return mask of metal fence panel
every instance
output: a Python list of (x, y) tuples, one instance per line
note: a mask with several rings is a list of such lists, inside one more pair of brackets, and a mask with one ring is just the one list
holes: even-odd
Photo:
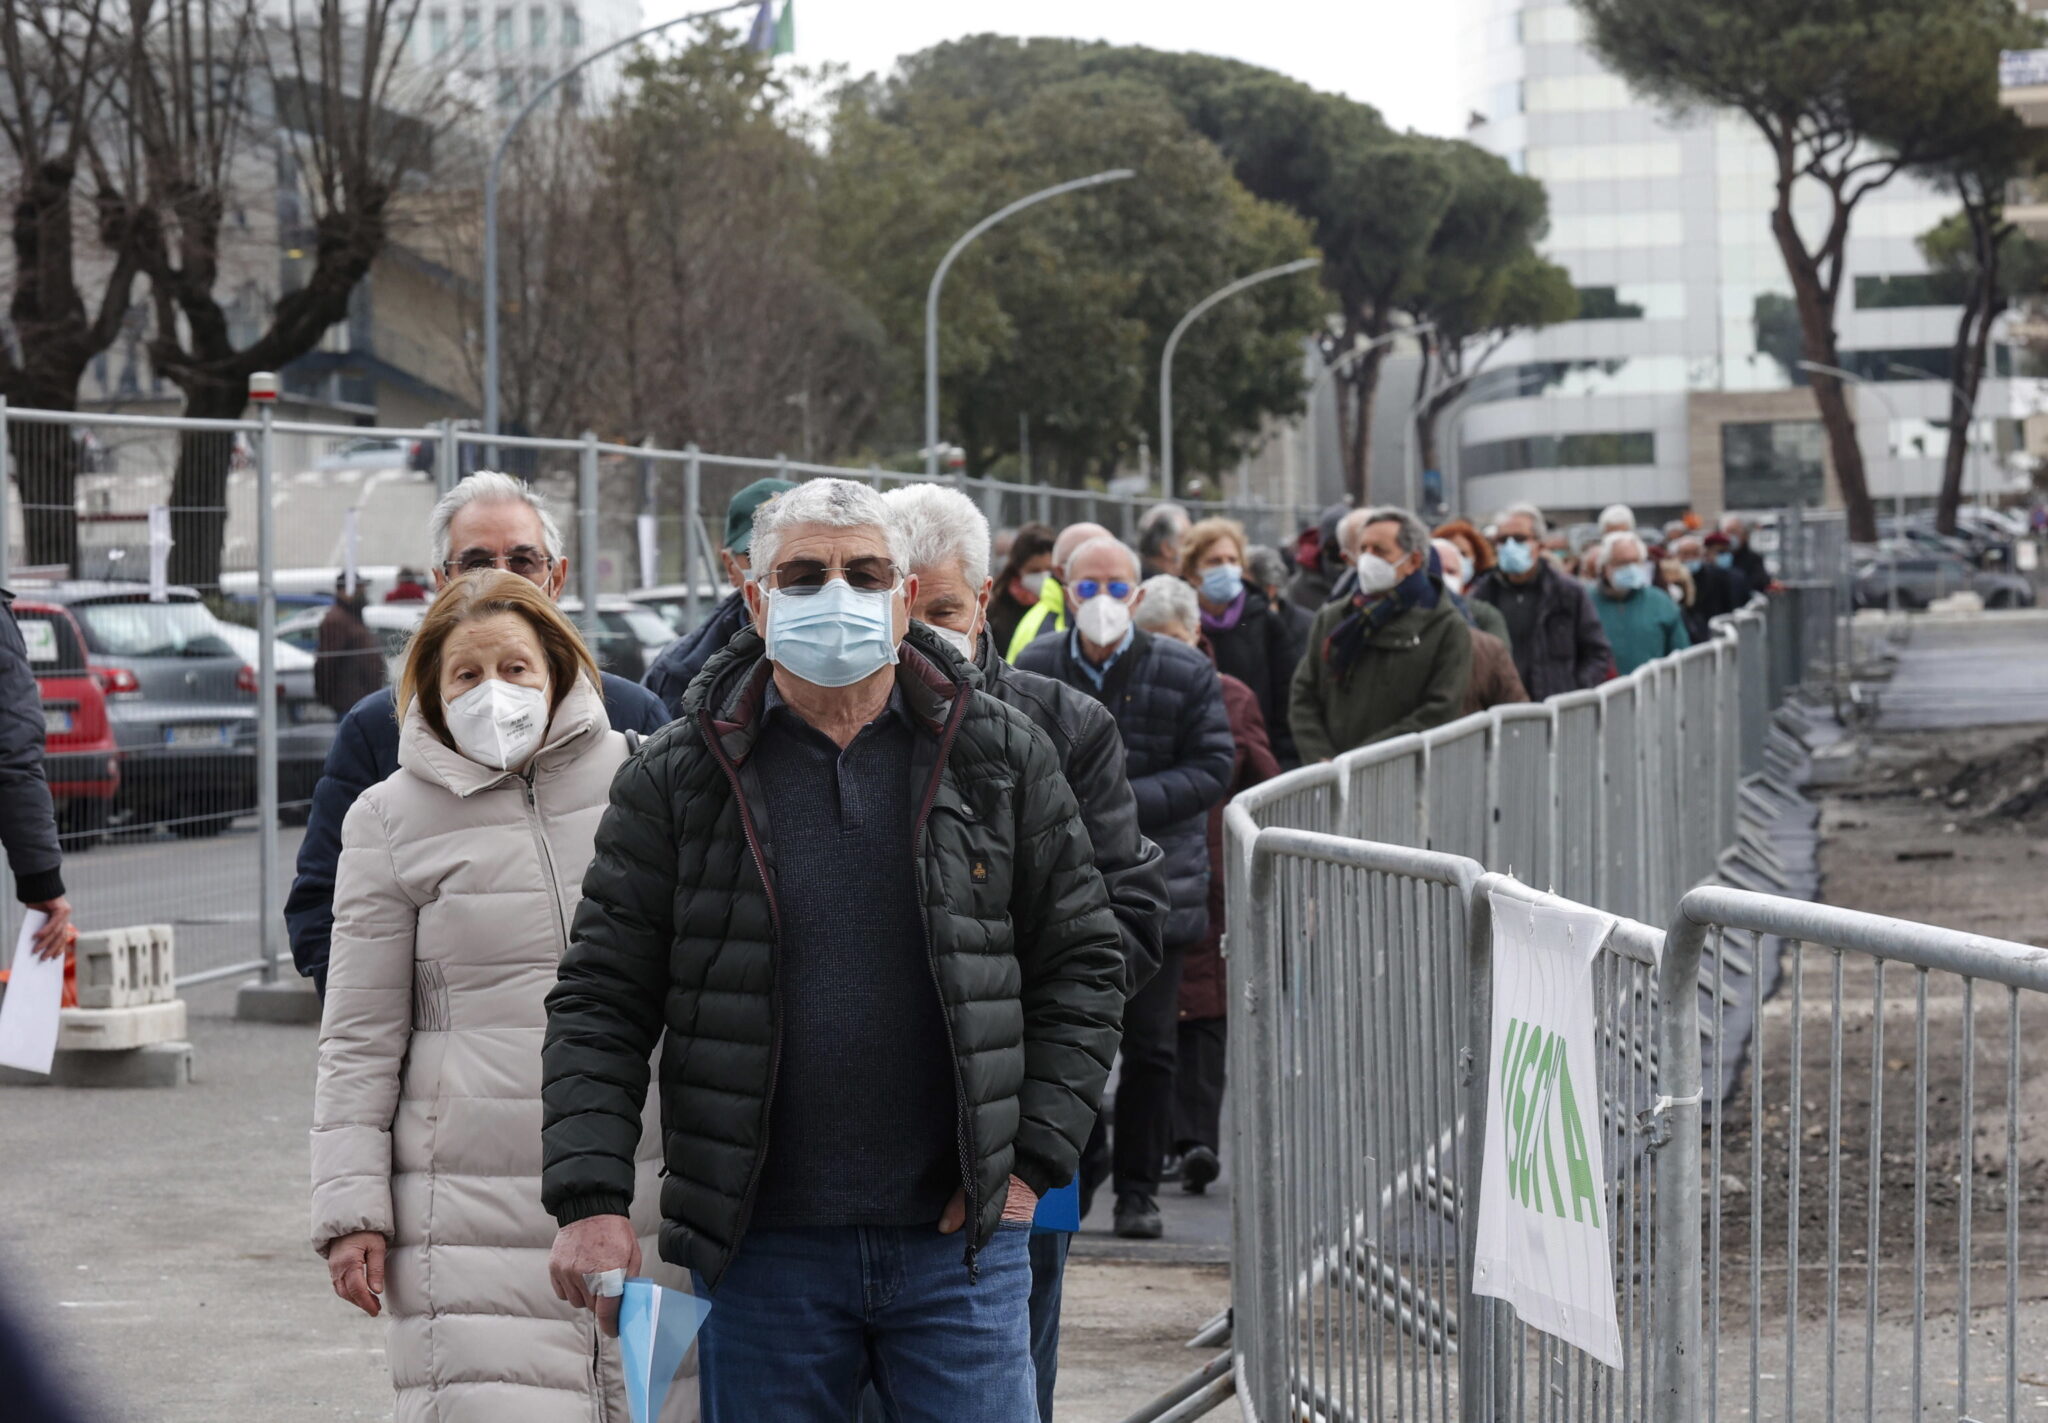
[[(1567, 694), (1550, 701), (1556, 724), (1554, 763), (1565, 772), (1557, 777), (1556, 891), (1569, 898), (1590, 902), (1596, 893), (1603, 832), (1601, 769), (1601, 696), (1597, 690)], [(1498, 859), (1491, 862), (1514, 874), (1509, 862)]]
[(1340, 756), (1336, 766), (1343, 781), (1346, 823), (1343, 833), (1362, 839), (1419, 848), (1424, 826), (1424, 744), (1420, 735), (1408, 735)]
[(1493, 838), (1487, 863), (1506, 868), (1528, 882), (1548, 885), (1555, 881), (1560, 848), (1556, 831), (1553, 770), (1553, 714), (1546, 705), (1516, 705), (1494, 709), (1496, 762), (1494, 785)]
[(1597, 893), (1591, 902), (1611, 911), (1635, 918), (1641, 917), (1647, 898), (1641, 774), (1642, 740), (1647, 731), (1639, 702), (1640, 683), (1619, 679), (1600, 688), (1602, 758), (1600, 772), (1602, 803), (1598, 836), (1600, 855)]
[(1425, 797), (1428, 849), (1481, 861), (1487, 853), (1492, 802), (1490, 793), (1492, 720), (1484, 715), (1474, 715), (1424, 734), (1427, 751)]

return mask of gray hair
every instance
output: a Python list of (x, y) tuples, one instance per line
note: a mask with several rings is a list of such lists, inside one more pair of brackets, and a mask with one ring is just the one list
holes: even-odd
[(1507, 506), (1496, 515), (1496, 525), (1513, 516), (1525, 516), (1532, 521), (1535, 537), (1540, 540), (1548, 536), (1549, 528), (1547, 520), (1541, 509), (1532, 503), (1521, 502)]
[(761, 505), (754, 516), (750, 561), (753, 576), (759, 578), (774, 566), (782, 537), (790, 529), (809, 524), (841, 529), (872, 527), (883, 533), (891, 559), (901, 571), (910, 570), (907, 542), (882, 495), (867, 485), (844, 479), (826, 477), (807, 481)]
[(523, 481), (502, 472), (479, 470), (460, 481), (436, 502), (430, 515), (430, 538), (434, 568), (443, 567), (452, 557), (450, 526), (457, 513), (473, 503), (524, 503), (534, 511), (542, 527), (543, 551), (552, 559), (559, 560), (565, 555), (560, 530), (542, 495)]
[(1109, 536), (1100, 536), (1084, 542), (1070, 554), (1065, 568), (1070, 569), (1086, 553), (1099, 547), (1114, 547), (1130, 561), (1133, 582), (1143, 578), (1143, 567), (1138, 554), (1120, 540)]
[(1153, 506), (1141, 517), (1139, 528), (1139, 552), (1147, 559), (1160, 557), (1168, 544), (1182, 538), (1192, 526), (1189, 516), (1181, 506), (1171, 503), (1161, 503)]
[(1391, 521), (1398, 526), (1397, 544), (1405, 555), (1428, 550), (1431, 540), (1430, 531), (1420, 518), (1407, 509), (1394, 506), (1383, 506), (1362, 511), (1363, 515), (1362, 525)]
[(1200, 612), (1194, 589), (1182, 579), (1168, 575), (1158, 575), (1143, 581), (1138, 591), (1138, 601), (1132, 611), (1133, 622), (1142, 629), (1153, 631), (1170, 624), (1177, 624), (1191, 634), (1200, 633)]
[(1606, 534), (1599, 542), (1601, 562), (1604, 567), (1612, 563), (1616, 547), (1623, 542), (1636, 544), (1638, 559), (1648, 560), (1648, 547), (1639, 535), (1633, 530), (1615, 530)]
[[(1627, 504), (1613, 503), (1601, 510), (1597, 522), (1603, 532), (1623, 531), (1632, 533), (1637, 527), (1637, 520), (1634, 512)], [(1616, 527), (1610, 531), (1610, 524)]]
[(942, 567), (957, 561), (971, 592), (977, 591), (989, 575), (991, 544), (989, 525), (981, 510), (964, 494), (946, 485), (920, 482), (895, 488), (882, 495), (893, 525), (905, 543), (908, 571), (915, 572)]
[(1278, 587), (1287, 581), (1286, 565), (1279, 552), (1270, 546), (1255, 545), (1246, 551), (1246, 568), (1255, 582), (1262, 588)]

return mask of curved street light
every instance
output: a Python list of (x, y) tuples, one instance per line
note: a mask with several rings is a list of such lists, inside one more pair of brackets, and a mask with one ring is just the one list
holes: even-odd
[(1134, 177), (1135, 170), (1124, 168), (1101, 172), (1041, 190), (1017, 200), (982, 219), (955, 242), (938, 265), (928, 289), (925, 337), (926, 393), (925, 446), (927, 478), (938, 478), (938, 434), (939, 418), (938, 341), (939, 302), (943, 283), (951, 266), (965, 248), (986, 231), (1016, 213), (1044, 201), (1063, 194)]
[(1258, 284), (1280, 277), (1322, 267), (1322, 258), (1302, 259), (1259, 271), (1230, 283), (1207, 296), (1184, 315), (1170, 334), (1162, 353), (1160, 383), (1160, 420), (1161, 488), (1166, 499), (1174, 497), (1171, 363), (1181, 338), (1196, 319), (1221, 302)]
[(1430, 321), (1389, 331), (1364, 344), (1342, 354), (1326, 364), (1312, 380), (1307, 397), (1306, 442), (1306, 459), (1309, 481), (1312, 487), (1318, 474), (1315, 406), (1316, 398), (1326, 386), (1333, 386), (1338, 374), (1369, 353), (1405, 335), (1417, 336), (1435, 329), (1437, 323)]
[(493, 437), (500, 433), (499, 373), (500, 365), (497, 208), (502, 166), (510, 145), (522, 125), (543, 100), (567, 80), (595, 62), (626, 47), (674, 27), (753, 7), (757, 0), (737, 0), (719, 7), (684, 15), (642, 29), (592, 52), (549, 78), (516, 113), (503, 132), (493, 154), (485, 180), (485, 225), (484, 284), (485, 326), (484, 431)]

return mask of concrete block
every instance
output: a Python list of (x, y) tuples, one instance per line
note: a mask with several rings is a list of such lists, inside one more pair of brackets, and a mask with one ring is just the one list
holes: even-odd
[(237, 996), (236, 1017), (242, 1021), (300, 1025), (319, 1025), (321, 1014), (321, 1004), (310, 980), (293, 975), (272, 983), (253, 982), (242, 985)]
[(186, 1003), (176, 999), (165, 1003), (150, 1003), (120, 1008), (78, 1008), (61, 1010), (58, 1043), (59, 1052), (68, 1049), (92, 1051), (115, 1051), (184, 1040), (187, 1029)]
[(146, 935), (139, 946), (128, 928), (115, 928), (81, 935), (75, 947), (77, 996), (81, 1007), (96, 1009), (124, 1008), (146, 1001), (147, 976), (144, 964), (148, 943)]
[(154, 1003), (170, 1002), (176, 998), (175, 936), (173, 927), (167, 923), (130, 927), (131, 936), (146, 935), (148, 940), (147, 963), (149, 994), (147, 1001)]
[(157, 1043), (119, 1051), (59, 1049), (48, 1077), (0, 1066), (0, 1086), (51, 1086), (85, 1088), (158, 1088), (187, 1086), (193, 1075), (193, 1049), (188, 1041)]

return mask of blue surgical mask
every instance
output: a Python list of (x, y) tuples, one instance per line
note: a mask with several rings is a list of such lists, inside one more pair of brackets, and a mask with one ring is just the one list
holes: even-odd
[(1234, 602), (1241, 594), (1244, 588), (1242, 570), (1236, 565), (1225, 564), (1211, 567), (1202, 574), (1201, 591), (1212, 603), (1227, 604)]
[(1683, 561), (1687, 572), (1691, 574), (1697, 574), (1700, 570), (1702, 566), (1702, 560), (1696, 559), (1688, 559)]
[(843, 578), (835, 578), (813, 593), (777, 589), (767, 591), (767, 657), (805, 682), (822, 687), (846, 687), (899, 660), (894, 625), (894, 590), (856, 591)]
[(1511, 576), (1519, 576), (1528, 572), (1535, 566), (1535, 552), (1531, 543), (1511, 539), (1502, 541), (1498, 547), (1498, 562), (1503, 571)]
[(1645, 563), (1637, 562), (1614, 569), (1610, 576), (1611, 581), (1617, 589), (1629, 592), (1641, 591), (1649, 587), (1652, 581), (1649, 566)]
[(1714, 560), (1715, 566), (1722, 569), (1732, 568), (1733, 564), (1732, 552), (1725, 551), (1716, 554)]

